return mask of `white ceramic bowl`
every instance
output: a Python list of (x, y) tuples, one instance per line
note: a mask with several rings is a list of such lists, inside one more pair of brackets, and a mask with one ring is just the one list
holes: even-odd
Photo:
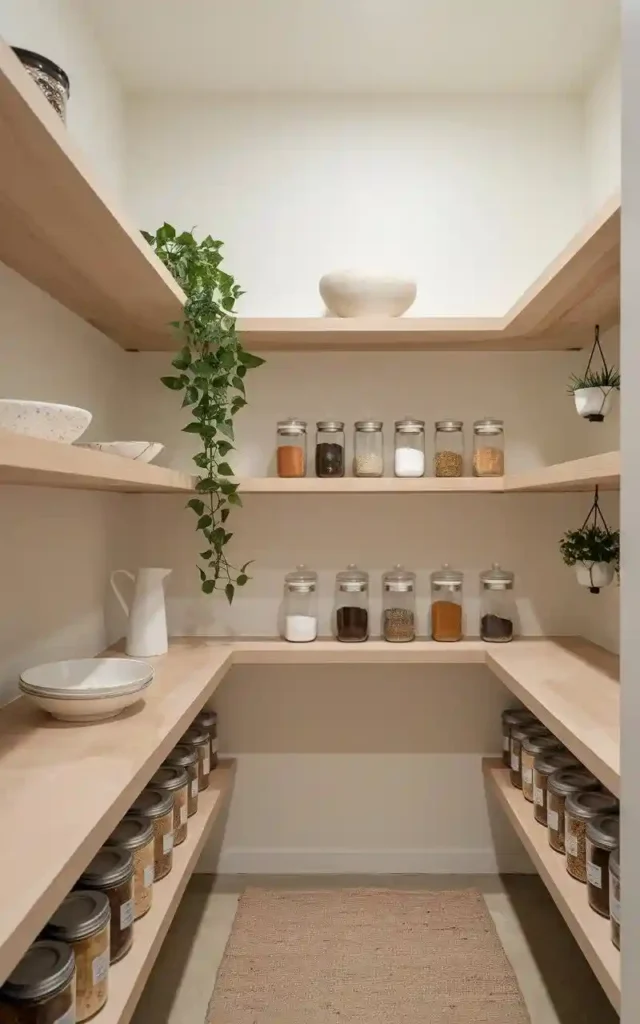
[(119, 441), (97, 442), (81, 442), (76, 445), (79, 447), (96, 450), (149, 464), (157, 457), (164, 448), (164, 444), (157, 442), (135, 441)]
[(23, 400), (0, 399), (0, 428), (18, 434), (66, 443), (71, 443), (76, 440), (85, 432), (91, 421), (92, 415), (89, 411), (76, 407), (54, 403)]
[(415, 281), (407, 278), (378, 274), (364, 273), (352, 270), (330, 272), (323, 276), (319, 283), (319, 290), (329, 312), (335, 316), (345, 318), (369, 316), (399, 317), (406, 312), (415, 300), (417, 289)]
[(97, 721), (114, 717), (127, 707), (141, 699), (142, 691), (153, 681), (153, 667), (147, 662), (136, 659), (115, 658), (111, 659), (78, 659), (44, 664), (24, 671), (20, 677), (20, 689), (32, 702), (59, 720), (83, 722)]

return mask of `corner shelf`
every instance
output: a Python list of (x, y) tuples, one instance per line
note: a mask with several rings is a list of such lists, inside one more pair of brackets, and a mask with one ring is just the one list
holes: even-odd
[(558, 492), (581, 491), (590, 491), (597, 485), (606, 490), (618, 490), (620, 485), (621, 459), (619, 450), (607, 453), (590, 456), (521, 473), (505, 476), (505, 492), (553, 491)]

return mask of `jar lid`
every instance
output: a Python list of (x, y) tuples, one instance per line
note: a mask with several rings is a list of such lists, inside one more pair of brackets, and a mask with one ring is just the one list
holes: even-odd
[(153, 819), (161, 817), (168, 813), (173, 808), (173, 796), (164, 790), (156, 788), (148, 787), (143, 790), (131, 806), (130, 812), (134, 814), (141, 815)]
[(475, 421), (473, 427), (474, 433), (484, 435), (495, 435), (503, 433), (504, 427), (504, 420), (489, 418), (485, 418)]
[(217, 719), (218, 717), (217, 712), (207, 708), (202, 711), (196, 716), (195, 723), (203, 728), (208, 729), (217, 724)]
[(537, 722), (538, 720), (534, 714), (526, 708), (507, 708), (502, 711), (501, 716), (503, 723), (511, 726), (515, 726), (520, 724)]
[(355, 421), (355, 430), (363, 432), (375, 432), (382, 431), (383, 427), (383, 421), (366, 420), (364, 421)]
[(425, 421), (411, 418), (405, 418), (395, 422), (395, 431), (402, 433), (420, 433), (424, 432), (425, 425)]
[(368, 589), (369, 580), (369, 576), (367, 572), (359, 570), (354, 563), (350, 563), (345, 570), (338, 572), (336, 576), (337, 585), (339, 590), (347, 592), (361, 592)]
[(510, 733), (512, 738), (517, 740), (522, 743), (529, 737), (542, 737), (553, 738), (549, 730), (537, 720), (526, 721), (512, 727)]
[(194, 724), (186, 731), (182, 737), (181, 742), (197, 747), (210, 742), (209, 734), (199, 726)]
[(442, 567), (431, 574), (431, 584), (436, 587), (444, 586), (445, 587), (452, 587), (457, 589), (462, 586), (463, 580), (463, 573), (451, 568), (448, 563), (444, 563)]
[(620, 879), (620, 852), (618, 846), (611, 854), (609, 861), (609, 869), (611, 874), (618, 879)]
[(501, 569), (499, 563), (495, 562), (490, 569), (485, 570), (480, 573), (480, 580), (484, 589), (495, 590), (499, 590), (512, 589), (514, 582), (514, 572)]
[(393, 569), (383, 573), (383, 590), (390, 592), (409, 592), (413, 591), (415, 587), (416, 577), (415, 573), (406, 570), (398, 563)]
[(530, 733), (522, 742), (523, 749), (528, 753), (533, 754), (541, 754), (545, 752), (560, 752), (565, 749), (562, 743), (556, 737), (551, 734), (537, 733)]
[(75, 959), (72, 947), (65, 943), (47, 939), (34, 942), (29, 948), (0, 989), (0, 996), (3, 1001), (13, 1003), (24, 1003), (41, 1002), (64, 989), (74, 975)]
[(598, 815), (588, 823), (586, 831), (587, 839), (594, 845), (605, 850), (613, 850), (618, 848), (620, 836), (620, 818), (618, 813), (606, 813)]
[(580, 820), (587, 821), (599, 815), (615, 813), (619, 806), (615, 798), (610, 793), (600, 790), (588, 791), (578, 791), (568, 796), (565, 805), (565, 812)]
[(112, 888), (131, 878), (134, 867), (132, 854), (123, 848), (116, 846), (103, 846), (80, 876), (77, 883), (79, 889), (89, 888), (108, 889)]
[(124, 849), (131, 851), (138, 849), (148, 844), (154, 838), (153, 825), (148, 817), (138, 814), (127, 814), (111, 834), (106, 845), (113, 846), (120, 846)]
[(165, 764), (174, 765), (178, 765), (186, 767), (197, 764), (198, 758), (198, 754), (194, 747), (183, 743), (178, 743), (164, 761)]
[(439, 432), (457, 432), (463, 430), (463, 421), (453, 420), (442, 420), (435, 422), (435, 429)]
[(551, 751), (543, 752), (536, 757), (534, 763), (534, 769), (539, 774), (545, 776), (549, 776), (559, 769), (567, 767), (573, 767), (580, 768), (582, 767), (575, 757), (568, 751), (561, 750), (557, 751)]
[(328, 420), (324, 421), (317, 421), (316, 425), (318, 432), (342, 432), (344, 429), (344, 421), (339, 421)]
[(285, 435), (296, 435), (305, 434), (307, 429), (307, 425), (306, 421), (294, 418), (291, 418), (283, 421), (278, 421), (277, 426), (278, 433)]
[(69, 893), (50, 920), (44, 930), (46, 937), (62, 942), (73, 942), (92, 935), (102, 930), (110, 921), (110, 907), (109, 900), (105, 893), (97, 890), (76, 890)]
[(175, 765), (162, 766), (152, 777), (149, 784), (163, 790), (171, 791), (178, 790), (188, 785), (189, 781), (189, 777), (186, 771), (183, 767)]
[(67, 93), (68, 98), (70, 94), (70, 83), (69, 78), (65, 71), (58, 65), (48, 58), (33, 51), (19, 47), (10, 47), (20, 60), (23, 65), (37, 69), (42, 71), (62, 84)]
[(560, 769), (549, 775), (548, 786), (548, 790), (558, 795), (568, 796), (581, 790), (592, 790), (597, 788), (599, 784), (595, 777), (585, 768), (577, 768), (569, 767)]
[(285, 585), (289, 591), (308, 593), (316, 590), (318, 577), (316, 572), (303, 564), (296, 566), (296, 570), (285, 575)]

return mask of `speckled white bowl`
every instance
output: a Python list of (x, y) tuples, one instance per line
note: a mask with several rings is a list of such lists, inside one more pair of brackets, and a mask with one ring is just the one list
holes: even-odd
[(372, 316), (398, 317), (408, 310), (416, 298), (417, 288), (415, 280), (407, 278), (382, 274), (366, 273), (353, 270), (333, 271), (324, 275), (319, 282), (319, 290), (329, 312), (336, 317), (348, 318)]
[(163, 449), (164, 445), (158, 442), (117, 441), (97, 442), (79, 442), (76, 447), (99, 451), (146, 463), (152, 462)]
[(85, 409), (61, 404), (24, 400), (0, 399), (0, 428), (17, 434), (66, 443), (71, 443), (79, 438), (85, 431), (91, 422), (92, 414)]

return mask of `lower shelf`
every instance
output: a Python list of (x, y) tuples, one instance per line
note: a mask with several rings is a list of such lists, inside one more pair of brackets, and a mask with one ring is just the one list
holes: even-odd
[(586, 886), (572, 878), (566, 870), (564, 857), (553, 850), (548, 843), (546, 830), (534, 820), (532, 806), (525, 799), (521, 791), (511, 786), (508, 771), (500, 760), (486, 759), (483, 763), (483, 769), (490, 787), (497, 795), (501, 805), (527, 851), (559, 910), (613, 1006), (620, 1013), (620, 954), (611, 942), (609, 920), (598, 916), (588, 905)]
[(184, 843), (174, 849), (172, 872), (154, 887), (152, 909), (134, 925), (134, 944), (129, 954), (120, 962), (111, 967), (109, 979), (109, 999), (105, 1007), (95, 1017), (96, 1024), (126, 1024), (131, 1018), (204, 844), (230, 792), (235, 770), (235, 760), (223, 760), (211, 775), (209, 788), (199, 794), (199, 807), (197, 815), (189, 819), (188, 836)]

